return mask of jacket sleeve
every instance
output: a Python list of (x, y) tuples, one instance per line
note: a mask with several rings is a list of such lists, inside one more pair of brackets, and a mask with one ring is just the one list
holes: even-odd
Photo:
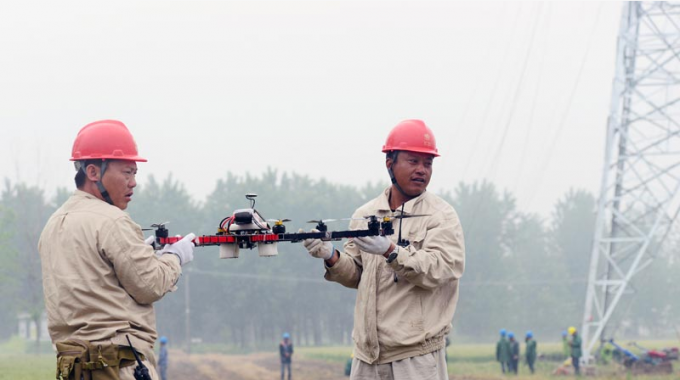
[[(361, 254), (357, 246), (351, 240), (347, 240), (344, 244), (343, 248), (344, 252), (340, 251), (339, 260), (331, 267), (325, 265), (326, 271), (324, 278), (329, 281), (337, 282), (348, 288), (358, 288), (363, 270), (363, 264)], [(353, 220), (350, 224), (350, 230), (354, 230), (364, 228), (366, 222)], [(359, 218), (360, 214), (356, 212), (352, 218)]]
[(163, 255), (159, 258), (155, 254), (151, 246), (144, 243), (143, 235), (140, 227), (127, 216), (113, 220), (100, 238), (100, 250), (112, 264), (117, 277), (121, 285), (132, 298), (139, 304), (150, 304), (160, 299), (168, 292), (176, 289), (175, 285), (181, 274), (181, 269), (178, 258), (174, 255)]
[(464, 273), (465, 253), (463, 231), (457, 215), (453, 209), (449, 209), (436, 214), (428, 221), (425, 234), (419, 250), (411, 245), (400, 250), (396, 260), (390, 264), (398, 275), (418, 287), (431, 290), (451, 281), (459, 279)]

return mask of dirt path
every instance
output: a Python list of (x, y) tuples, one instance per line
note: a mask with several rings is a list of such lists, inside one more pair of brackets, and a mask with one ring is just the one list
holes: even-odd
[[(232, 355), (210, 354), (201, 355), (193, 354), (187, 357), (180, 351), (170, 351), (170, 365), (168, 371), (168, 378), (172, 380), (184, 379), (199, 380), (265, 380), (270, 379), (275, 380), (280, 379), (280, 366), (278, 353), (258, 353), (247, 355)], [(343, 375), (344, 367), (339, 364), (331, 364), (323, 361), (298, 358), (293, 359), (292, 372), (295, 380), (344, 380), (348, 379)]]
[[(181, 380), (185, 379), (196, 380), (280, 380), (280, 365), (278, 353), (257, 353), (246, 355), (200, 354), (193, 354), (187, 357), (180, 351), (170, 350), (170, 366), (167, 374), (169, 380)], [(344, 365), (331, 363), (320, 360), (305, 359), (298, 357), (293, 360), (292, 371), (294, 380), (346, 380), (349, 378), (344, 376)], [(474, 376), (459, 375), (450, 377), (453, 380), (484, 380), (488, 377), (480, 376)], [(489, 379), (497, 379), (493, 377)]]

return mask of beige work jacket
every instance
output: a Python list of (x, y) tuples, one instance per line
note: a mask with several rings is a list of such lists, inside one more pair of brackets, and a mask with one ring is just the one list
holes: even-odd
[[(395, 233), (389, 237), (396, 245), (400, 220), (402, 223), (402, 238), (410, 240), (410, 245), (400, 249), (396, 259), (389, 265), (383, 256), (361, 252), (353, 242), (347, 241), (338, 261), (331, 267), (326, 266), (326, 279), (358, 290), (355, 307), (353, 336), (356, 358), (370, 364), (383, 364), (436, 351), (445, 347), (445, 336), (449, 333), (458, 298), (458, 283), (463, 273), (465, 256), (463, 231), (454, 208), (433, 193), (425, 192), (418, 197), (407, 202), (404, 207), (404, 214), (427, 214), (431, 216), (394, 220)], [(393, 214), (388, 203), (390, 188), (378, 197), (359, 208), (354, 214), (353, 218), (362, 218), (369, 215), (384, 216)], [(350, 229), (362, 229), (367, 227), (367, 221), (355, 220), (350, 223)]]
[(127, 213), (85, 192), (77, 190), (49, 219), (41, 235), (39, 243), (45, 303), (48, 319), (48, 329), (53, 342), (76, 338), (91, 341), (110, 341), (116, 344), (126, 344), (125, 335), (129, 335), (134, 347), (153, 358), (153, 345), (157, 337), (155, 315), (152, 303), (174, 288), (182, 271), (176, 255), (164, 255), (157, 257), (150, 245), (145, 244), (140, 226), (134, 223)]

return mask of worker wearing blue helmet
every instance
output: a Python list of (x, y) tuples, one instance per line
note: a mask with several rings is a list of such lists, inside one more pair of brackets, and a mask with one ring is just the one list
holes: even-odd
[(288, 380), (291, 380), (291, 368), (293, 349), (293, 345), (290, 339), (291, 337), (287, 331), (282, 334), (282, 341), (279, 346), (280, 353), (281, 367), (281, 380), (284, 380), (286, 367), (288, 371)]
[(166, 336), (162, 336), (158, 339), (161, 345), (160, 348), (158, 364), (161, 380), (167, 380), (168, 354), (167, 345), (168, 339)]
[(500, 333), (500, 338), (496, 346), (496, 360), (501, 364), (502, 373), (506, 373), (506, 369), (509, 370), (510, 354), (510, 346), (508, 341), (506, 338), (506, 334), (507, 334), (505, 329), (501, 329), (499, 333)]
[(510, 351), (509, 372), (516, 374), (518, 373), (518, 367), (519, 357), (520, 353), (519, 342), (516, 341), (515, 336), (513, 332), (508, 332), (508, 337), (509, 341)]
[(527, 331), (525, 338), (526, 346), (525, 355), (528, 367), (533, 375), (534, 372), (534, 365), (537, 355), (537, 342), (533, 339), (533, 335), (532, 331)]

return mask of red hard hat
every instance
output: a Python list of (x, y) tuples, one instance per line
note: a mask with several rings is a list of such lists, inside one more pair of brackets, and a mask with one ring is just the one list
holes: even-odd
[(405, 120), (396, 125), (389, 134), (385, 144), (383, 147), (382, 152), (386, 153), (390, 151), (401, 150), (408, 151), (431, 154), (435, 156), (439, 156), (436, 146), (436, 140), (431, 130), (427, 127), (423, 121), (414, 119), (412, 120)]
[(104, 120), (91, 123), (82, 128), (78, 134), (73, 145), (71, 161), (76, 161), (94, 159), (112, 159), (144, 162), (148, 161), (138, 155), (137, 146), (132, 135), (127, 128), (122, 122), (115, 120)]

